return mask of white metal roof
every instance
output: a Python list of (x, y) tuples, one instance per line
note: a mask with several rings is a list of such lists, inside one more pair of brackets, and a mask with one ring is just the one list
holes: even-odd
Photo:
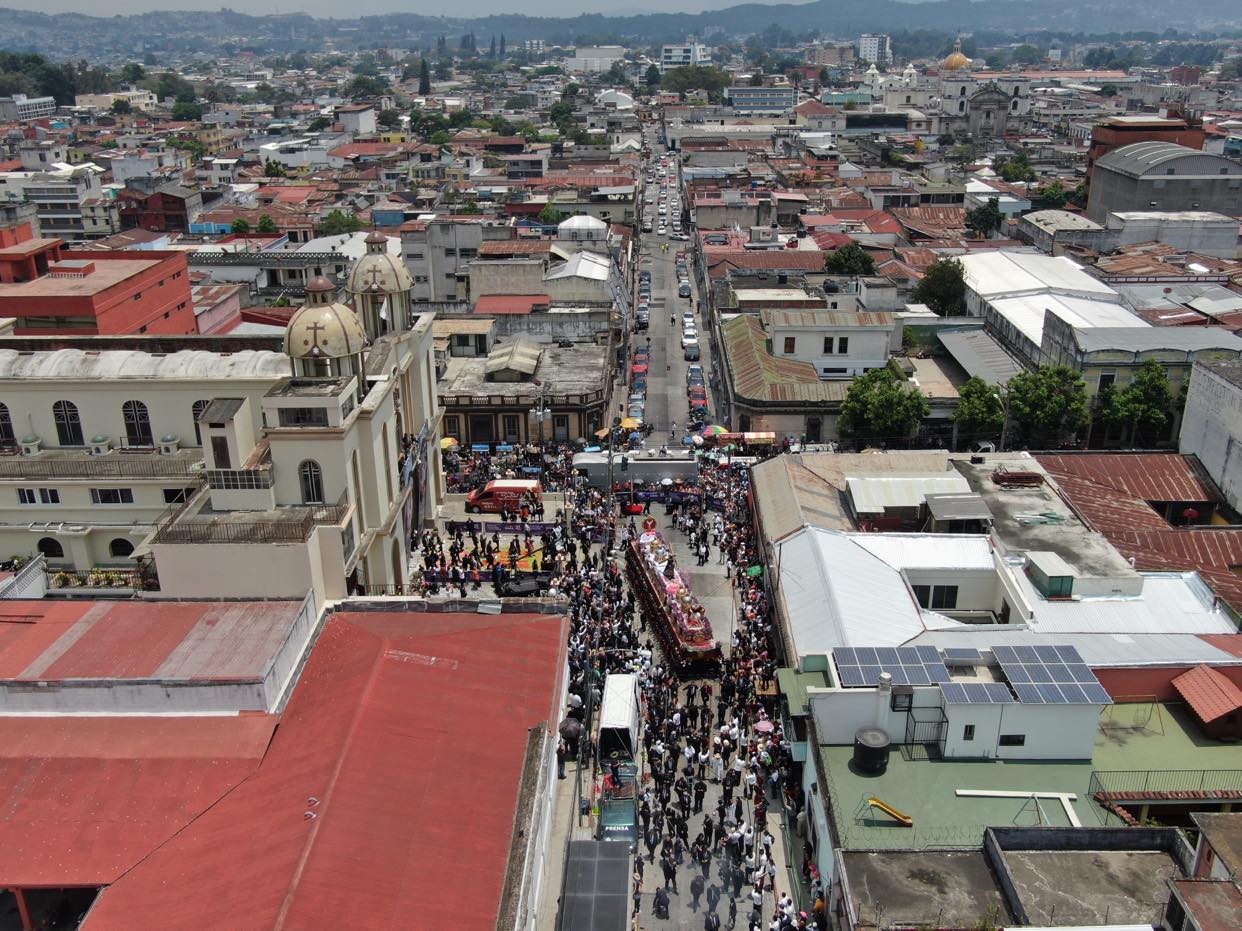
[(637, 703), (637, 686), (636, 677), (632, 674), (610, 673), (605, 680), (601, 705), (600, 728), (629, 728), (636, 725)]
[(996, 568), (989, 538), (984, 535), (900, 533), (849, 534), (853, 542), (895, 569), (931, 569), (992, 570)]
[(1148, 323), (1135, 315), (1122, 305), (1095, 299), (1042, 293), (995, 299), (991, 303), (993, 308), (1036, 345), (1041, 345), (1045, 311), (1050, 311), (1077, 329), (1087, 329), (1097, 327), (1150, 327)]
[(1070, 600), (1047, 600), (1040, 595), (1024, 572), (1016, 571), (1012, 576), (1033, 606), (1034, 617), (1026, 623), (1034, 631), (1047, 633), (1196, 634), (1237, 633), (1237, 628), (1219, 608), (1214, 609), (1212, 593), (1195, 573), (1144, 573), (1143, 593), (1137, 597), (1092, 597)]
[(882, 513), (886, 508), (911, 508), (920, 506), (929, 494), (968, 493), (972, 490), (966, 478), (954, 471), (936, 475), (905, 477), (849, 477), (845, 482), (856, 514)]
[(845, 645), (898, 646), (925, 630), (923, 614), (898, 570), (870, 553), (846, 534), (806, 526), (780, 543), (776, 563), (790, 634), (795, 651), (800, 654), (820, 654)]
[(602, 281), (608, 279), (610, 267), (610, 263), (607, 257), (583, 250), (577, 253), (556, 270), (551, 272), (545, 276), (545, 280), (553, 280), (571, 277), (579, 277)]
[(1120, 299), (1112, 288), (1091, 276), (1069, 258), (1062, 256), (1055, 257), (1012, 251), (996, 251), (963, 255), (959, 258), (964, 267), (966, 284), (983, 298), (999, 297), (1007, 295), (1053, 291), (1070, 293), (1091, 294), (1116, 301)]

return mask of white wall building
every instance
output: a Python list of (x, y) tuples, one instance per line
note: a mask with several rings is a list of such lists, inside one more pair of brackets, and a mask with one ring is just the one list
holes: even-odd
[(852, 378), (886, 365), (898, 326), (893, 315), (885, 313), (854, 313), (839, 311), (797, 311), (764, 309), (762, 313), (764, 328), (770, 333), (773, 355), (811, 363), (822, 379)]
[(858, 59), (877, 64), (886, 64), (892, 61), (891, 38), (885, 34), (863, 34), (858, 41)]
[(689, 66), (704, 66), (710, 64), (712, 51), (710, 47), (697, 42), (691, 37), (683, 44), (667, 44), (662, 47), (659, 65), (661, 72), (666, 72), (673, 68)]
[(625, 50), (623, 46), (595, 46), (576, 48), (573, 56), (567, 60), (566, 65), (570, 71), (584, 73), (597, 73), (609, 71), (614, 64), (624, 60)]
[(1229, 505), (1235, 509), (1242, 509), (1242, 362), (1198, 362), (1193, 367), (1180, 431), (1179, 448), (1180, 453), (1195, 455), (1224, 494)]

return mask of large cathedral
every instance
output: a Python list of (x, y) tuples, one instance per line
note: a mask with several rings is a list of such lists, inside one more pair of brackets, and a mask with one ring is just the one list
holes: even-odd
[(901, 74), (881, 74), (873, 63), (865, 75), (863, 89), (887, 111), (909, 111), (911, 130), (926, 135), (947, 134), (980, 138), (1000, 137), (1008, 133), (1024, 133), (1030, 130), (1031, 118), (1030, 80), (1024, 77), (990, 73), (985, 77), (973, 74), (971, 61), (963, 53), (958, 39), (953, 50), (941, 63), (937, 72), (920, 73), (909, 63)]

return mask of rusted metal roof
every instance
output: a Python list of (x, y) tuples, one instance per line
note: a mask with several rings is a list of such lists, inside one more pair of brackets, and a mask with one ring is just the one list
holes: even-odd
[(492, 931), (496, 925), (513, 833), (530, 727), (556, 725), (567, 638), (563, 616), (342, 612), (329, 618), (258, 771), (100, 894), (87, 923), (91, 931), (149, 927), (153, 914), (164, 931), (216, 928), (452, 928), (456, 931)]
[(776, 358), (768, 351), (766, 335), (760, 322), (755, 315), (741, 314), (724, 323), (721, 329), (735, 394), (746, 399), (771, 403), (825, 403), (842, 401), (850, 384), (849, 380), (821, 381), (813, 365), (806, 362)]
[(1242, 689), (1223, 674), (1206, 665), (1200, 665), (1174, 678), (1171, 684), (1191, 707), (1201, 722), (1209, 723), (1242, 707)]
[(1038, 455), (1037, 460), (1054, 476), (1072, 475), (1146, 501), (1173, 502), (1211, 502), (1216, 497), (1201, 479), (1188, 458), (1174, 453), (1132, 454), (1085, 453), (1069, 455)]

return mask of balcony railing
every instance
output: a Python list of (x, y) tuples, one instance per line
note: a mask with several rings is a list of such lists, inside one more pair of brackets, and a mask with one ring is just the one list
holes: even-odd
[(39, 479), (152, 478), (185, 478), (201, 476), (201, 460), (159, 456), (139, 457), (121, 453), (94, 457), (84, 453), (73, 458), (0, 457), (0, 479), (16, 479), (35, 480)]
[(348, 513), (350, 507), (347, 494), (343, 494), (336, 504), (303, 506), (283, 508), (274, 517), (250, 516), (245, 512), (204, 513), (197, 509), (203, 504), (196, 498), (161, 520), (152, 540), (153, 544), (237, 544), (304, 543), (317, 526), (339, 525)]
[(49, 591), (72, 589), (121, 589), (137, 591), (159, 591), (159, 579), (152, 573), (137, 569), (100, 567), (88, 570), (67, 570), (45, 569), (46, 586)]
[(1228, 770), (1187, 770), (1129, 771), (1097, 771), (1092, 773), (1090, 783), (1090, 795), (1102, 794), (1135, 798), (1156, 797), (1171, 793), (1194, 793), (1204, 795), (1242, 793), (1242, 769)]
[(207, 470), (206, 475), (207, 482), (211, 488), (219, 490), (255, 490), (272, 488), (274, 482), (273, 475), (270, 465), (255, 469), (223, 469)]

